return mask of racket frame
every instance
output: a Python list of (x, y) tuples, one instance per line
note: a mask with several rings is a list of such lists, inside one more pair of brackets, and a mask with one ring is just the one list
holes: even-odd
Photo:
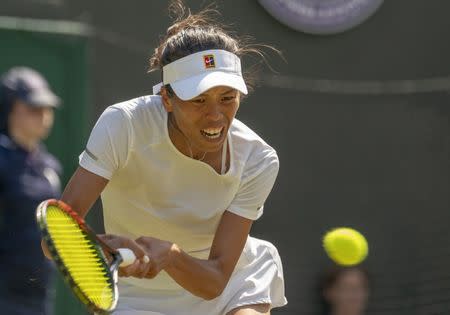
[[(109, 314), (114, 310), (117, 304), (118, 297), (117, 280), (118, 280), (117, 271), (120, 264), (123, 260), (119, 252), (107, 244), (95, 234), (95, 232), (86, 224), (85, 220), (78, 215), (72, 208), (61, 200), (50, 199), (44, 201), (37, 207), (36, 214), (37, 222), (43, 239), (46, 244), (54, 262), (66, 282), (70, 287), (78, 299), (87, 307), (90, 312), (100, 315)], [(113, 303), (109, 309), (100, 308), (88, 298), (75, 281), (59, 255), (54, 242), (48, 230), (47, 223), (47, 206), (55, 206), (62, 210), (70, 216), (86, 234), (88, 239), (96, 249), (101, 259), (101, 262), (105, 270), (109, 271), (109, 275), (113, 289)], [(108, 263), (104, 250), (106, 250), (111, 257), (111, 264)]]

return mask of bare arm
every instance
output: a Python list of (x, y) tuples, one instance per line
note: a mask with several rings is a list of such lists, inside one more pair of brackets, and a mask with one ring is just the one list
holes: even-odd
[(193, 294), (208, 300), (213, 299), (221, 294), (228, 282), (238, 260), (241, 254), (251, 228), (253, 221), (242, 217), (227, 211), (225, 211), (217, 229), (208, 260), (194, 258), (181, 250), (176, 244), (167, 244), (167, 242), (151, 238), (144, 237), (137, 240), (138, 243), (148, 250), (150, 256), (158, 260), (159, 253), (155, 255), (156, 252), (160, 252), (161, 247), (166, 248), (169, 257), (153, 263), (157, 270), (150, 270), (150, 277), (155, 276), (159, 271), (158, 265), (161, 263), (161, 267), (181, 286)]
[[(70, 205), (72, 209), (80, 214), (84, 218), (108, 182), (108, 180), (88, 171), (81, 167), (78, 167), (67, 184), (61, 197), (61, 200)], [(44, 242), (41, 240), (41, 245), (44, 255), (51, 260), (51, 256)]]
[(82, 167), (78, 167), (69, 181), (60, 199), (69, 205), (83, 217), (85, 217), (90, 209), (101, 193), (107, 184), (108, 180), (100, 176), (88, 171)]
[[(85, 217), (92, 206), (108, 183), (108, 180), (89, 171), (79, 166), (71, 178), (62, 195), (61, 200), (70, 205), (73, 210), (78, 212), (80, 216)], [(112, 235), (99, 235), (103, 240), (115, 248), (123, 247), (132, 249), (135, 254), (138, 258), (142, 258), (145, 254), (144, 250), (134, 241), (123, 237)], [(149, 266), (147, 266), (143, 263), (136, 261), (135, 263), (119, 270), (121, 276), (133, 276), (141, 278), (148, 272)], [(46, 256), (51, 259), (51, 256), (44, 242), (40, 242), (45, 255)]]

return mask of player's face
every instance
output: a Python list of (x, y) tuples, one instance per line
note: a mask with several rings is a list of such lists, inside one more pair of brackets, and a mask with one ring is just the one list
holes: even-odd
[(358, 315), (363, 314), (368, 298), (368, 294), (367, 281), (364, 275), (358, 270), (350, 270), (341, 274), (332, 288), (326, 294), (327, 299), (331, 305), (334, 312), (338, 314)]
[(205, 152), (215, 152), (221, 149), (227, 133), (239, 107), (240, 101), (240, 95), (238, 91), (229, 87), (221, 86), (215, 87), (188, 101), (184, 101), (175, 96), (171, 98), (164, 97), (166, 110), (172, 113), (176, 124), (190, 142), (194, 154)]
[(53, 125), (54, 117), (53, 107), (36, 107), (30, 106), (22, 102), (16, 101), (13, 107), (9, 121), (11, 127), (19, 130), (25, 137), (34, 141), (39, 141), (44, 139), (47, 137), (50, 130)]

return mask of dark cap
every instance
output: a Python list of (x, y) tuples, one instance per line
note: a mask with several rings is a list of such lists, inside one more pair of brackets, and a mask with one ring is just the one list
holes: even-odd
[(22, 101), (28, 105), (38, 107), (58, 107), (60, 103), (60, 98), (53, 93), (44, 77), (36, 71), (30, 68), (24, 67), (13, 67), (1, 77), (1, 92), (7, 95), (7, 98), (12, 101), (17, 99)]

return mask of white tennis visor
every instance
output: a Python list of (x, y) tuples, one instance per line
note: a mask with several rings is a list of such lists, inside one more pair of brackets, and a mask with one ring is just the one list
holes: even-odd
[(227, 86), (238, 90), (244, 94), (248, 93), (246, 85), (242, 76), (241, 65), (240, 59), (233, 53), (223, 50), (207, 50), (192, 54), (177, 60), (163, 67), (163, 82), (158, 84), (153, 87), (153, 94), (158, 94), (163, 85), (170, 84), (172, 88), (178, 97), (183, 100), (189, 100), (216, 86)]

